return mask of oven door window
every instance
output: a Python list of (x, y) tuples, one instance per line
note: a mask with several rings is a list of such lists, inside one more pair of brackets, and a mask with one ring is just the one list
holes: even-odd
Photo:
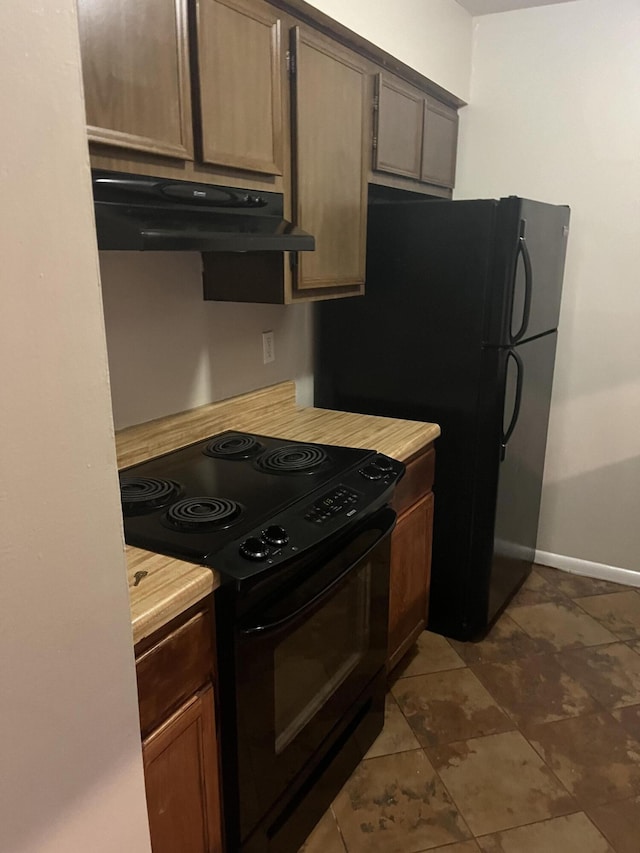
[(277, 645), (274, 651), (274, 695), (275, 753), (280, 754), (359, 665), (367, 653), (370, 643), (371, 564), (366, 562), (324, 606)]

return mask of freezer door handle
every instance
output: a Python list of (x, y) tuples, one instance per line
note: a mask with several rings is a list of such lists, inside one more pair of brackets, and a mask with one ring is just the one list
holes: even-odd
[(532, 281), (532, 267), (530, 255), (524, 234), (525, 222), (523, 219), (520, 226), (520, 235), (518, 239), (518, 248), (516, 262), (516, 268), (514, 272), (513, 291), (515, 294), (515, 287), (517, 272), (517, 258), (521, 256), (523, 261), (525, 276), (525, 292), (522, 319), (520, 327), (516, 333), (512, 335), (512, 343), (517, 343), (525, 334), (528, 328), (531, 308), (533, 279)]
[[(516, 379), (515, 400), (512, 415), (508, 427), (503, 433), (501, 444), (501, 461), (505, 460), (507, 446), (518, 420), (521, 404), (524, 373), (524, 368), (522, 360), (518, 353), (514, 350), (510, 350), (507, 356), (507, 366), (509, 357), (514, 359), (517, 370)], [(506, 375), (505, 377), (505, 388), (506, 386)]]

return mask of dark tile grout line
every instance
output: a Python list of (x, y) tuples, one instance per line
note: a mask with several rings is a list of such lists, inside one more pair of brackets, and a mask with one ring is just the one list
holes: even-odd
[(337, 827), (341, 842), (342, 846), (344, 849), (344, 853), (349, 853), (345, 838), (344, 837), (343, 832), (332, 805), (329, 808), (332, 816)]

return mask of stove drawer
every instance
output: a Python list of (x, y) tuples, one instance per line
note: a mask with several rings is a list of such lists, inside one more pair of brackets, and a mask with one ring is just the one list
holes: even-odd
[(138, 657), (136, 663), (141, 733), (144, 737), (182, 703), (214, 676), (214, 638), (212, 612), (207, 609), (197, 613)]

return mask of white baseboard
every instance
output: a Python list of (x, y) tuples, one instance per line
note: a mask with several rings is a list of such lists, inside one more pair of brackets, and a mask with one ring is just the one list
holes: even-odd
[(536, 550), (535, 562), (541, 565), (552, 567), (560, 570), (579, 575), (630, 586), (640, 587), (640, 572), (632, 570), (589, 561), (567, 556)]

